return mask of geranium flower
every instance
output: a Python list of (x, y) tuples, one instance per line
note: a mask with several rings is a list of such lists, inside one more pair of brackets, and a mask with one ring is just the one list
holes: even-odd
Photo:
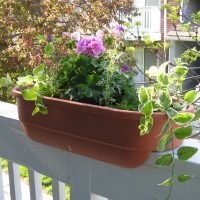
[(92, 57), (97, 57), (102, 53), (105, 51), (105, 50), (102, 39), (98, 37), (92, 36), (84, 38), (83, 38), (77, 43), (77, 47), (76, 50), (77, 54), (86, 54), (91, 56)]

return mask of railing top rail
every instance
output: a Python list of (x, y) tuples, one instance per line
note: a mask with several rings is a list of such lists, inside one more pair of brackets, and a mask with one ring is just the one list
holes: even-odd
[[(161, 181), (160, 176), (164, 179), (170, 175), (170, 172), (166, 169), (159, 169), (154, 166), (154, 159), (160, 154), (156, 153), (152, 153), (151, 158), (143, 165), (137, 168), (131, 169), (126, 169), (105, 163), (65, 151), (41, 144), (35, 142), (26, 137), (22, 130), (19, 122), (17, 119), (17, 109), (15, 105), (0, 102), (0, 156), (7, 159), (35, 170), (40, 173), (44, 174), (62, 182), (71, 184), (71, 200), (90, 200), (90, 192), (115, 200), (131, 200), (129, 199), (147, 200), (167, 194), (167, 190), (164, 190), (156, 185)], [(190, 169), (197, 177), (189, 183), (176, 186), (176, 192), (171, 199), (182, 199), (184, 200), (193, 198), (194, 199), (198, 199), (200, 195), (199, 184), (200, 186), (200, 151), (196, 156), (184, 165), (180, 165), (177, 161), (176, 170), (180, 172)], [(191, 145), (200, 149), (200, 145), (199, 141), (190, 139), (185, 141), (184, 145)]]

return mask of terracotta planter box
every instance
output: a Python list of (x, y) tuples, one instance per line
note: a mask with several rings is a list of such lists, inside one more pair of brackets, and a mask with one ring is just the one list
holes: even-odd
[[(65, 100), (47, 97), (42, 98), (48, 109), (48, 115), (37, 114), (33, 118), (31, 114), (34, 108), (34, 103), (32, 102), (24, 101), (20, 92), (15, 89), (14, 88), (13, 93), (17, 100), (19, 117), (23, 130), (29, 137), (35, 141), (49, 145), (92, 158), (110, 163), (129, 168), (138, 166), (144, 163), (148, 159), (151, 152), (156, 151), (159, 140), (158, 136), (167, 118), (164, 113), (154, 113), (154, 125), (150, 134), (141, 137), (138, 127), (140, 120), (141, 114), (138, 112), (127, 111), (97, 106)], [(175, 139), (174, 146), (178, 146), (183, 142)]]

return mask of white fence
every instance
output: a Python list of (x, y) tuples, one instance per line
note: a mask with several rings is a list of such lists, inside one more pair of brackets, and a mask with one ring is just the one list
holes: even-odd
[[(9, 175), (11, 195), (11, 200), (21, 200), (20, 184), (19, 165), (23, 165), (29, 168), (29, 174), (30, 192), (31, 200), (42, 200), (41, 182), (40, 173), (53, 178), (53, 200), (65, 200), (65, 183), (70, 184), (70, 200), (143, 200), (164, 199), (169, 189), (160, 187), (156, 184), (169, 177), (170, 173), (169, 169), (155, 167), (153, 163), (158, 154), (153, 152), (150, 159), (143, 165), (134, 169), (127, 169), (115, 166), (78, 155), (48, 146), (37, 143), (26, 137), (21, 128), (18, 119), (16, 106), (9, 104), (0, 102), (0, 156), (9, 160)], [(193, 159), (184, 164), (177, 162), (175, 171), (179, 174), (191, 172), (196, 177), (190, 182), (183, 184), (175, 184), (173, 192), (172, 200), (199, 200), (200, 194), (200, 152)], [(189, 139), (185, 141), (185, 145), (192, 145), (200, 148), (200, 141)], [(1, 168), (0, 164), (0, 200), (4, 200), (3, 194)]]
[(159, 7), (155, 6), (146, 6), (142, 7), (138, 7), (139, 11), (140, 14), (138, 16), (132, 17), (131, 21), (132, 25), (131, 31), (137, 36), (137, 32), (138, 30), (136, 25), (136, 22), (140, 22), (141, 26), (139, 26), (139, 29), (140, 33), (144, 33), (148, 35), (152, 38), (156, 40), (160, 40), (161, 38), (161, 12)]

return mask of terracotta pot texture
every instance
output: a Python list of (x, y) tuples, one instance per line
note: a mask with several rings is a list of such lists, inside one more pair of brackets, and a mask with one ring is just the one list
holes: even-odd
[[(30, 116), (34, 108), (34, 103), (23, 100), (20, 92), (16, 89), (13, 89), (13, 95), (17, 99), (19, 118), (24, 131), (32, 140), (66, 150), (75, 153), (120, 166), (128, 168), (136, 167), (144, 163), (148, 159), (151, 152), (157, 150), (157, 146), (160, 138), (159, 135), (167, 119), (166, 115), (163, 113), (153, 113), (154, 124), (150, 134), (144, 136), (140, 136), (140, 132), (138, 128), (140, 121), (142, 115), (138, 112), (128, 111), (115, 109), (70, 101), (47, 97), (42, 98), (48, 109), (48, 115), (38, 114), (34, 116)], [(183, 142), (174, 138), (174, 146), (177, 147)], [(169, 150), (171, 146), (169, 145)]]

